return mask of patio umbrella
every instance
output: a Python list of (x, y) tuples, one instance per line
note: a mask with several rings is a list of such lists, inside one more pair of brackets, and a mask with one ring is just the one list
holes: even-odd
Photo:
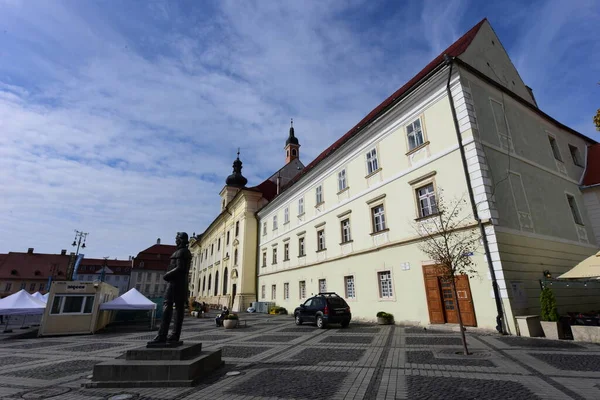
[(600, 252), (599, 252), (585, 259), (579, 263), (569, 271), (557, 277), (557, 279), (600, 279)]

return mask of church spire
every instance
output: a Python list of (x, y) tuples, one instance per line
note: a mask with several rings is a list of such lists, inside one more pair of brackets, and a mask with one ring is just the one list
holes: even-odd
[(295, 133), (293, 125), (293, 120), (292, 118), (289, 131), (289, 135), (286, 141), (285, 151), (286, 153), (286, 165), (293, 160), (299, 158), (299, 149), (300, 145), (298, 140), (295, 136)]
[(235, 161), (234, 159), (233, 166), (233, 173), (227, 177), (226, 181), (226, 185), (229, 186), (240, 187), (240, 188), (244, 187), (247, 183), (247, 179), (243, 176), (241, 172), (242, 168), (242, 163), (239, 157), (240, 153), (240, 149), (238, 147), (237, 157)]

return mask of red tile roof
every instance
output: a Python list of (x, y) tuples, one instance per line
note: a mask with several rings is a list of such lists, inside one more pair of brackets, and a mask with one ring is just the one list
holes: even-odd
[(139, 253), (135, 258), (133, 268), (137, 269), (156, 270), (166, 270), (168, 266), (170, 256), (177, 250), (177, 246), (171, 245), (156, 244)]
[(277, 196), (277, 185), (269, 179), (267, 179), (260, 184), (254, 187), (248, 188), (248, 190), (256, 191), (260, 192), (267, 201), (271, 201), (275, 197)]
[(588, 146), (587, 163), (583, 180), (582, 185), (584, 186), (588, 186), (600, 184), (600, 145), (599, 143), (592, 145)]
[(139, 253), (138, 252), (138, 256), (141, 254), (145, 253), (154, 254), (168, 254), (169, 256), (177, 249), (176, 245), (155, 244)]
[(449, 47), (441, 53), (416, 75), (374, 109), (356, 125), (339, 139), (326, 149), (310, 163), (293, 179), (286, 185), (285, 189), (289, 188), (303, 176), (308, 173), (322, 161), (327, 157), (333, 153), (370, 123), (378, 117), (405, 94), (422, 79), (424, 78), (437, 67), (443, 63), (445, 54), (454, 57), (461, 55), (469, 46), (481, 27), (487, 19), (485, 18), (472, 28)]
[[(0, 279), (29, 280), (40, 280), (47, 279), (53, 272), (55, 277), (65, 277), (70, 257), (70, 255), (29, 253), (10, 252), (0, 256)], [(14, 270), (16, 274), (11, 273)]]
[[(80, 274), (91, 274), (96, 272), (100, 270), (104, 265), (104, 259), (88, 259), (84, 258), (81, 262), (77, 272)], [(106, 260), (107, 266), (109, 268), (112, 270), (114, 275), (130, 275), (131, 271), (132, 262), (125, 260)], [(118, 271), (117, 268), (121, 268)]]

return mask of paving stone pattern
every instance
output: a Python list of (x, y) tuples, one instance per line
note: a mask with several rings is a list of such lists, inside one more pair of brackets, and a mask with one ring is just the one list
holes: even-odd
[(409, 345), (462, 345), (462, 341), (460, 337), (422, 337), (406, 336), (406, 344)]
[(416, 400), (447, 400), (445, 399), (475, 400), (486, 399), (484, 400), (531, 399), (541, 399), (522, 384), (517, 382), (494, 380), (487, 380), (422, 376), (408, 376), (407, 379), (409, 398)]
[[(458, 332), (407, 327), (352, 324), (347, 328), (332, 326), (326, 329), (317, 329), (314, 325), (296, 326), (292, 316), (270, 316), (253, 314), (246, 319), (250, 328), (229, 330), (214, 327), (213, 318), (199, 319), (186, 317), (183, 341), (203, 342), (203, 349), (220, 348), (226, 363), (224, 367), (204, 377), (196, 387), (164, 388), (121, 388), (107, 389), (82, 387), (96, 363), (124, 356), (125, 349), (145, 346), (157, 333), (145, 331), (102, 334), (55, 339), (45, 338), (4, 340), (0, 333), (0, 400), (50, 397), (63, 400), (102, 400), (117, 395), (130, 395), (133, 400), (194, 400), (198, 399), (249, 400), (295, 399), (326, 400), (473, 399), (536, 399), (561, 400), (600, 399), (600, 346), (563, 341), (513, 337), (466, 332), (472, 356), (457, 355), (462, 343)], [(226, 376), (230, 371), (240, 371), (238, 376)]]
[(327, 400), (335, 395), (344, 378), (348, 377), (346, 372), (301, 371), (288, 369), (268, 369), (261, 372), (251, 380), (244, 381), (231, 389), (225, 392), (229, 394), (296, 399), (306, 399)]
[(491, 367), (495, 367), (495, 364), (488, 360), (475, 359), (443, 358), (435, 358), (432, 351), (407, 351), (407, 362), (415, 364), (425, 364), (446, 365), (469, 366)]
[(600, 354), (593, 355), (575, 354), (558, 354), (534, 353), (530, 353), (530, 355), (558, 369), (568, 371), (568, 370), (577, 371), (585, 371), (600, 372), (599, 368), (600, 364)]

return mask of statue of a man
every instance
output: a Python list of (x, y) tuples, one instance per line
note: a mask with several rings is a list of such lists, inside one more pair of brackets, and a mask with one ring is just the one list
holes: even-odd
[[(188, 281), (188, 276), (191, 259), (191, 253), (188, 248), (188, 235), (184, 232), (178, 232), (176, 238), (177, 250), (171, 255), (170, 260), (169, 269), (162, 279), (168, 282), (164, 297), (162, 321), (157, 336), (153, 339), (151, 343), (179, 342), (181, 333), (185, 307), (187, 301)], [(173, 312), (173, 304), (175, 304), (175, 313), (174, 326), (173, 330), (169, 336), (167, 335)]]

